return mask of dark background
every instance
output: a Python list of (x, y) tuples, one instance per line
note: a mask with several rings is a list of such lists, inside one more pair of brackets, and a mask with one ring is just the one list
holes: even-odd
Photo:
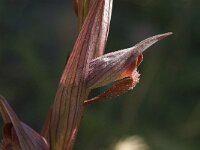
[[(115, 143), (127, 137), (137, 135), (146, 143), (151, 150), (200, 150), (200, 53), (200, 0), (114, 0), (113, 11), (110, 32), (107, 45), (106, 52), (112, 51), (129, 47), (146, 38), (153, 35), (170, 31), (175, 34), (150, 48), (144, 55), (144, 60), (138, 70), (142, 74), (140, 82), (135, 89), (124, 94), (109, 101), (95, 104), (86, 108), (75, 147), (75, 150), (104, 150), (113, 149)], [(53, 102), (57, 86), (65, 63), (66, 57), (73, 47), (74, 42), (77, 36), (77, 19), (73, 11), (71, 1), (63, 0), (0, 0), (0, 93), (5, 96), (20, 118), (23, 121), (38, 131), (40, 131), (44, 119), (50, 106)], [(95, 95), (103, 90), (101, 89), (94, 92)], [(138, 150), (147, 150), (142, 148)]]

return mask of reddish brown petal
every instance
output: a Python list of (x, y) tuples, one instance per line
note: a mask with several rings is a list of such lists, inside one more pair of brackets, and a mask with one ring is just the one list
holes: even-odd
[(124, 70), (121, 74), (120, 76), (123, 78), (126, 77), (130, 77), (131, 79), (134, 72), (134, 69), (135, 71), (141, 62), (142, 62), (143, 56), (141, 53), (138, 57), (136, 57), (135, 61), (132, 62), (127, 68), (128, 69), (124, 69)]
[(127, 91), (134, 88), (139, 81), (139, 74), (136, 72), (134, 72), (134, 76), (133, 74), (132, 78), (126, 78), (119, 81), (115, 84), (108, 90), (104, 92), (104, 93), (89, 100), (86, 100), (84, 103), (84, 105), (87, 105), (95, 103), (99, 101), (105, 100), (119, 95), (122, 94)]
[(135, 65), (139, 66), (143, 60), (143, 54), (140, 54), (138, 57), (137, 64)]

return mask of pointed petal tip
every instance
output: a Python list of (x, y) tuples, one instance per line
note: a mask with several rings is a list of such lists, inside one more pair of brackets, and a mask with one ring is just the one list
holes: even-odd
[(168, 33), (164, 33), (159, 35), (158, 36), (157, 40), (161, 40), (173, 34), (173, 32), (166, 32)]
[(169, 37), (167, 36), (174, 34), (171, 32), (166, 32), (168, 33), (158, 34), (156, 35), (148, 38), (135, 45), (135, 47), (143, 53), (145, 51), (151, 46), (157, 42), (167, 37)]
[(167, 32), (165, 33), (162, 34), (167, 36), (170, 35), (171, 35), (174, 33), (172, 32)]

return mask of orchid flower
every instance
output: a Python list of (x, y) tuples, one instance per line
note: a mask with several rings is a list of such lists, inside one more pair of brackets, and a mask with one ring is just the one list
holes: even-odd
[[(172, 34), (171, 32), (155, 35), (140, 42), (132, 47), (105, 54), (104, 53), (108, 36), (112, 9), (113, 0), (73, 0), (74, 8), (79, 20), (79, 34), (61, 76), (54, 102), (48, 114), (41, 133), (39, 134), (19, 119), (3, 96), (0, 97), (0, 111), (2, 115), (4, 123), (3, 132), (3, 138), (0, 146), (0, 150), (72, 150), (84, 111), (85, 107), (90, 104), (122, 94), (126, 91), (134, 88), (139, 81), (140, 74), (138, 73), (137, 69), (143, 59), (143, 52), (152, 45), (164, 38)], [(88, 99), (88, 96), (92, 89), (106, 85), (115, 82), (111, 88), (98, 96)]]

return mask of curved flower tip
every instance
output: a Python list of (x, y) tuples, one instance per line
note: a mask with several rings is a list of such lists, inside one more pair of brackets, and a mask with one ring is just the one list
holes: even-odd
[(143, 58), (142, 52), (143, 52), (152, 45), (162, 39), (172, 34), (172, 32), (167, 32), (169, 33), (160, 34), (153, 36), (142, 41), (134, 46), (130, 48), (125, 49), (109, 53), (94, 59), (90, 62), (89, 67), (88, 75), (86, 78), (87, 86), (92, 89), (98, 87), (100, 87), (106, 85), (115, 81), (119, 81), (115, 85), (105, 92), (99, 96), (95, 97), (90, 100), (85, 101), (85, 104), (88, 104), (93, 103), (102, 99), (109, 98), (116, 96), (125, 92), (126, 90), (133, 89), (139, 81), (139, 73), (137, 72), (137, 68), (140, 64), (142, 62)]
[(158, 35), (159, 37), (158, 36), (158, 41), (165, 38), (166, 37), (173, 34), (173, 32), (169, 32), (162, 34)]
[(148, 38), (142, 41), (134, 46), (135, 48), (135, 50), (141, 51), (141, 53), (145, 51), (146, 49), (147, 51), (147, 47), (148, 48), (157, 42), (173, 34), (172, 32), (166, 32), (168, 33), (159, 34)]
[(130, 77), (130, 75), (135, 68), (141, 63), (142, 59), (142, 52), (143, 52), (152, 45), (159, 41), (160, 40), (172, 34), (171, 32), (167, 33), (166, 33), (153, 36), (142, 41), (134, 46), (130, 48), (125, 49), (109, 53), (102, 56), (96, 58), (91, 61), (89, 65), (89, 72), (87, 77), (86, 80), (88, 87), (89, 88), (94, 88), (106, 85), (117, 80), (118, 80), (122, 79), (126, 77)]

